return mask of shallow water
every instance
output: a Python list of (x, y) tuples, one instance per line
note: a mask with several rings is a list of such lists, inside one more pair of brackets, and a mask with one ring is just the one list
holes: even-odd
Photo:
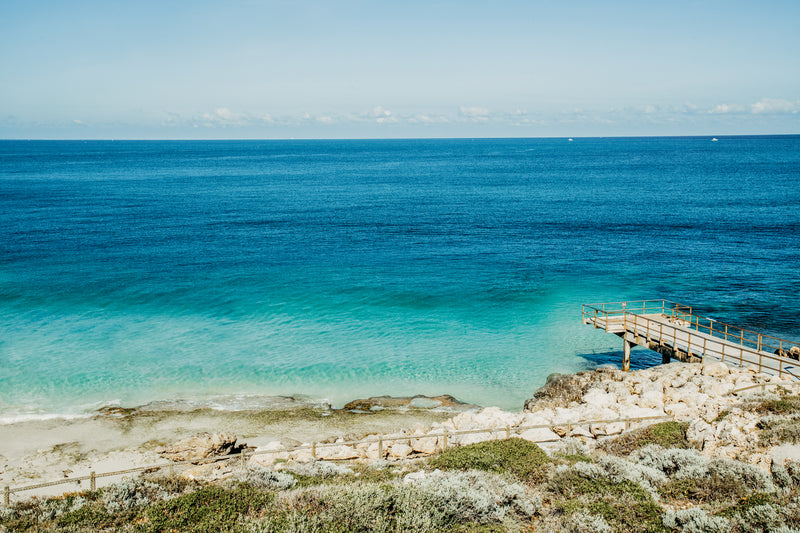
[[(214, 398), (233, 407), (244, 398), (299, 394), (341, 405), (352, 398), (381, 394), (451, 394), (468, 402), (518, 409), (550, 373), (574, 371), (621, 359), (621, 341), (580, 324), (580, 303), (660, 297), (691, 304), (713, 318), (800, 340), (800, 136), (771, 137), (660, 138), (473, 140), (117, 142), (0, 141), (0, 415), (79, 413), (112, 403), (135, 406), (157, 400)], [(635, 353), (634, 365), (656, 364), (661, 358), (644, 350)]]

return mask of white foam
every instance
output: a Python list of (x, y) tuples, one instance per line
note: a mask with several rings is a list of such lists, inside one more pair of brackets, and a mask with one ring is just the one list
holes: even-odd
[(66, 414), (50, 413), (46, 414), (38, 413), (30, 413), (24, 414), (4, 415), (0, 416), (0, 425), (6, 425), (19, 423), (23, 422), (55, 420), (57, 419), (66, 420), (89, 418), (92, 415), (86, 414)]

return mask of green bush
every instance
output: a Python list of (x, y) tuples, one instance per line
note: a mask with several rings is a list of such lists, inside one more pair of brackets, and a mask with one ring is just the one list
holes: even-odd
[(602, 517), (614, 531), (638, 533), (668, 531), (662, 524), (661, 509), (646, 490), (639, 485), (627, 480), (617, 482), (601, 475), (588, 477), (573, 468), (565, 468), (558, 471), (548, 484), (548, 490), (556, 497), (555, 510), (569, 516), (578, 513)]
[(512, 438), (507, 440), (489, 441), (448, 449), (428, 461), (431, 466), (445, 470), (479, 470), (510, 474), (524, 481), (534, 483), (542, 483), (546, 478), (547, 467), (553, 462), (542, 449), (535, 444), (519, 438)]
[(754, 410), (760, 413), (769, 413), (783, 415), (800, 412), (800, 397), (796, 396), (788, 396), (778, 399), (765, 400), (755, 406)]
[(747, 496), (741, 497), (740, 499), (735, 505), (728, 507), (717, 513), (718, 516), (731, 517), (744, 512), (754, 507), (764, 505), (768, 505), (776, 503), (775, 495), (763, 493), (754, 493)]
[(690, 423), (686, 422), (669, 421), (655, 424), (623, 434), (612, 440), (606, 440), (597, 447), (601, 450), (619, 456), (626, 456), (635, 450), (653, 444), (666, 448), (687, 448), (691, 447), (685, 434)]
[(103, 509), (88, 505), (69, 511), (59, 516), (56, 522), (59, 527), (64, 527), (68, 528), (77, 527), (93, 530), (98, 530), (113, 524), (113, 517), (107, 514)]
[(242, 515), (260, 510), (272, 500), (272, 496), (245, 484), (240, 484), (229, 489), (217, 486), (207, 486), (193, 492), (150, 506), (144, 513), (146, 519), (140, 530), (147, 532), (180, 531), (202, 533), (239, 531), (241, 527), (237, 523)]

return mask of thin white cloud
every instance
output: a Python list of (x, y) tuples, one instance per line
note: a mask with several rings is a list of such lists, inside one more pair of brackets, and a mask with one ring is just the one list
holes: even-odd
[(752, 114), (797, 114), (800, 110), (800, 100), (796, 101), (791, 101), (783, 99), (765, 98), (749, 106)]
[(722, 103), (715, 106), (707, 111), (708, 114), (723, 114), (740, 113), (744, 111), (744, 107), (736, 104), (732, 104)]
[(478, 122), (488, 121), (490, 117), (490, 112), (488, 109), (481, 107), (473, 107), (461, 106), (459, 109), (461, 116), (471, 121)]

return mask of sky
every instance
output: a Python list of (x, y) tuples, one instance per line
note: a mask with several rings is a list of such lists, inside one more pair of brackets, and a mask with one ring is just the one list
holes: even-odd
[(0, 0), (0, 138), (129, 139), (524, 137), (674, 135), (800, 134), (800, 1), (660, 1), (524, 1), (232, 0), (226, 1)]

